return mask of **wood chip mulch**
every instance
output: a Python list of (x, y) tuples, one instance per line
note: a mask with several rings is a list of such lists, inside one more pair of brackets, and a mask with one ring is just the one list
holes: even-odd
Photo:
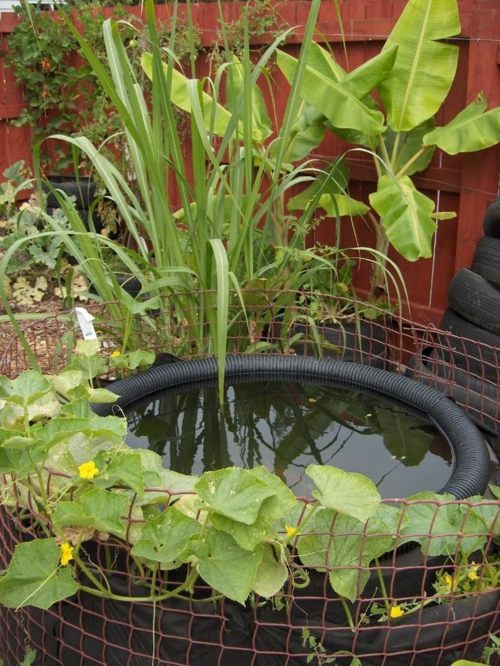
[[(61, 366), (61, 339), (65, 332), (71, 327), (70, 323), (58, 318), (64, 313), (61, 300), (50, 300), (19, 310), (15, 312), (24, 316), (17, 321), (43, 372), (49, 372)], [(20, 372), (33, 367), (10, 322), (1, 322), (0, 327), (0, 374), (15, 378)], [(42, 312), (47, 315), (45, 319), (29, 319), (30, 312)]]

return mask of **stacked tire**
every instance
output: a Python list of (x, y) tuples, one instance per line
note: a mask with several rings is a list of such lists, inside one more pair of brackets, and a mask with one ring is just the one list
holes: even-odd
[(490, 435), (489, 440), (499, 455), (500, 429), (500, 197), (489, 206), (484, 221), (484, 235), (478, 243), (470, 270), (464, 267), (453, 278), (448, 291), (448, 306), (432, 345), (424, 346), (408, 363), (408, 374), (443, 391), (464, 408), (475, 422)]

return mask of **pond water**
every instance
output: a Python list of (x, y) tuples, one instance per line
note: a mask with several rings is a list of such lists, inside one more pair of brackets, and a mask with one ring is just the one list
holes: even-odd
[(150, 448), (162, 456), (165, 467), (187, 474), (196, 474), (228, 466), (252, 467), (263, 465), (284, 480), (297, 496), (309, 496), (314, 486), (304, 472), (308, 464), (327, 464), (364, 474), (374, 481), (383, 497), (404, 497), (423, 490), (438, 491), (445, 485), (452, 472), (453, 456), (447, 440), (429, 422), (406, 413), (399, 408), (360, 393), (308, 383), (268, 381), (234, 383), (227, 386), (224, 404), (220, 406), (215, 382), (173, 390), (169, 389), (136, 403), (127, 409), (128, 429), (127, 442), (134, 447)]

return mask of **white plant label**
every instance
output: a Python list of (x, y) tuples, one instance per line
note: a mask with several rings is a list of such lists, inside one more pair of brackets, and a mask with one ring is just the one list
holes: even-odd
[(82, 335), (85, 340), (96, 340), (97, 336), (92, 322), (94, 320), (94, 316), (89, 313), (85, 308), (81, 307), (75, 307), (74, 310), (77, 316), (78, 322)]

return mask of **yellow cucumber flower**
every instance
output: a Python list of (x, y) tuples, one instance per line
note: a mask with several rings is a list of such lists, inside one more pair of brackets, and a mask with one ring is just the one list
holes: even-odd
[(390, 618), (394, 619), (397, 618), (402, 617), (405, 613), (401, 606), (397, 605), (390, 607), (390, 609), (389, 614)]
[(453, 583), (453, 578), (450, 574), (446, 573), (442, 576), (443, 585), (444, 584), (451, 591)]
[(73, 554), (74, 548), (68, 542), (64, 542), (59, 545), (60, 551), (60, 562), (61, 566), (67, 566), (70, 561), (74, 559)]
[(78, 466), (79, 477), (82, 479), (93, 479), (98, 473), (99, 475), (99, 470), (96, 465), (94, 461), (89, 461)]
[(285, 525), (285, 531), (288, 538), (292, 538), (298, 534), (298, 528), (287, 525)]
[(471, 566), (468, 571), (467, 576), (469, 580), (474, 581), (478, 580), (479, 578), (478, 569), (479, 571), (479, 565), (474, 565), (476, 566)]

